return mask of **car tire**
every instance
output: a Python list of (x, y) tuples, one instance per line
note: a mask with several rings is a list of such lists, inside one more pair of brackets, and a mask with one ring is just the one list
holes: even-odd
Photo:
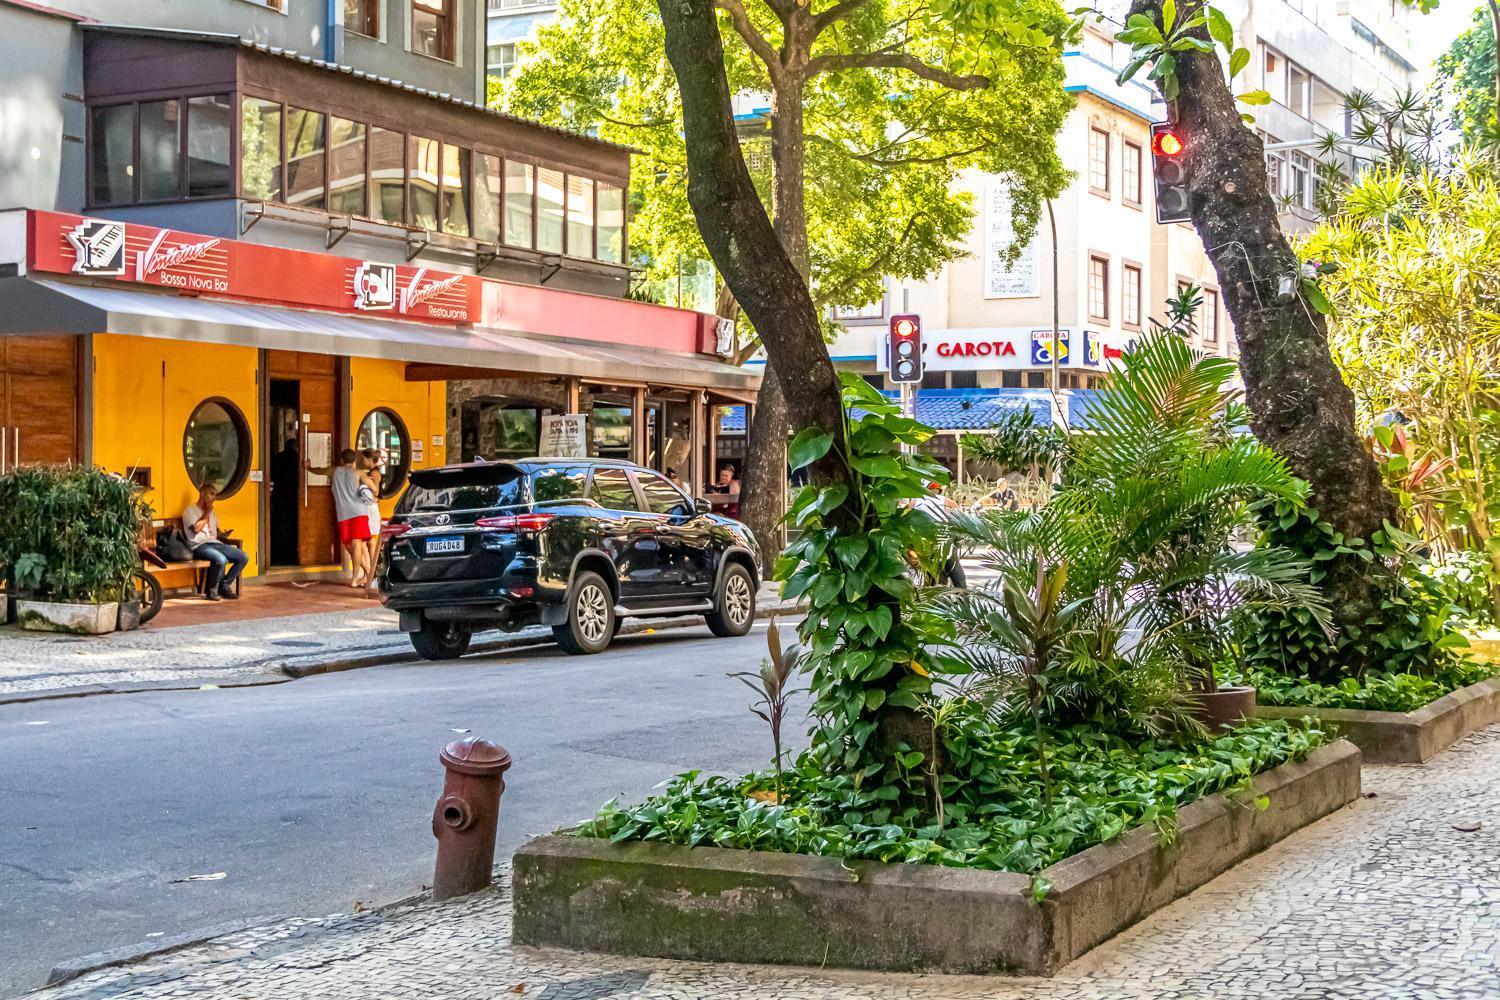
[(559, 646), (570, 655), (585, 655), (599, 653), (608, 647), (615, 634), (616, 619), (612, 592), (606, 581), (597, 573), (585, 571), (578, 574), (568, 592), (566, 622), (553, 627), (553, 634)]
[(742, 636), (749, 632), (755, 620), (755, 606), (756, 592), (753, 578), (748, 570), (740, 563), (732, 563), (725, 567), (714, 602), (714, 610), (705, 616), (708, 627), (715, 636), (727, 638)]
[(418, 654), (425, 660), (446, 660), (458, 658), (466, 652), (471, 642), (472, 632), (456, 623), (424, 621), (422, 629), (409, 633), (410, 641)]

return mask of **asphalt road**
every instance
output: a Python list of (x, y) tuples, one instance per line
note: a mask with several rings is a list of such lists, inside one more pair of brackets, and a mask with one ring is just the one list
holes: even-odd
[[(429, 883), (435, 850), (429, 820), (443, 780), (437, 750), (465, 730), (502, 743), (514, 756), (501, 809), (499, 856), (508, 856), (524, 839), (585, 817), (613, 795), (637, 799), (666, 777), (691, 768), (738, 773), (768, 763), (771, 746), (765, 724), (746, 709), (752, 693), (726, 671), (756, 669), (764, 650), (764, 624), (742, 640), (716, 640), (703, 627), (621, 638), (605, 655), (569, 658), (549, 646), (467, 658), (454, 664), (402, 664), (320, 676), (270, 687), (114, 695), (0, 707), (0, 996), (36, 988), (55, 964), (81, 955), (228, 922), (271, 915), (344, 913), (413, 893)], [(173, 881), (223, 871), (219, 881)]]

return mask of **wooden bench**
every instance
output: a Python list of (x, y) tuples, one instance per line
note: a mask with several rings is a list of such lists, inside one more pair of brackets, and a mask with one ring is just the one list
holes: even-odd
[[(206, 573), (211, 564), (208, 560), (195, 559), (186, 561), (168, 561), (164, 567), (158, 567), (146, 562), (144, 569), (157, 580), (164, 592), (190, 589), (197, 593), (203, 592)], [(141, 543), (157, 546), (159, 533), (168, 527), (180, 526), (181, 518), (173, 520), (154, 520), (143, 526), (141, 534)], [(241, 578), (235, 578), (235, 592), (237, 596), (241, 591)], [(226, 542), (230, 544), (238, 546), (237, 542)]]

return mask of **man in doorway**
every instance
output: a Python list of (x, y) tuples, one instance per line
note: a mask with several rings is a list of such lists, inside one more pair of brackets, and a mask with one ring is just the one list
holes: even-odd
[(353, 449), (345, 448), (340, 453), (340, 465), (332, 471), (331, 487), (340, 544), (348, 556), (351, 564), (350, 586), (357, 588), (365, 587), (370, 579), (371, 564), (369, 558), (370, 521), (366, 508), (359, 495), (360, 479), (356, 466), (357, 454)]
[(186, 507), (182, 516), (183, 527), (194, 558), (208, 562), (203, 595), (207, 600), (216, 601), (222, 598), (236, 599), (234, 586), (248, 561), (246, 553), (240, 548), (221, 542), (215, 503), (218, 488), (206, 482), (200, 489), (197, 502)]

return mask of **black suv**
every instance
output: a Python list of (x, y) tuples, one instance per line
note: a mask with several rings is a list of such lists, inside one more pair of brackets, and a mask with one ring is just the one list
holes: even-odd
[(464, 654), (475, 630), (550, 625), (561, 648), (572, 654), (597, 653), (609, 646), (622, 618), (702, 613), (715, 636), (746, 635), (754, 621), (756, 593), (761, 576), (757, 543), (745, 524), (710, 513), (706, 501), (689, 498), (659, 473), (627, 462), (593, 459), (538, 459), (480, 462), (413, 471), (384, 534), (379, 580), (383, 603), (400, 613), (400, 627), (426, 659), (449, 659)]

